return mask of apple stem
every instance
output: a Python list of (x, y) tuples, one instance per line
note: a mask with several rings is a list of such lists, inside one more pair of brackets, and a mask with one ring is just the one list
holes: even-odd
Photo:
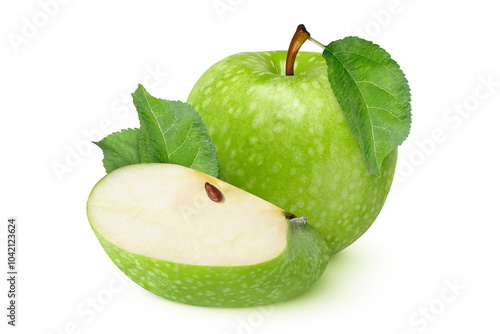
[(306, 224), (308, 219), (304, 216), (300, 217), (296, 217), (289, 220), (289, 223), (294, 224), (292, 225), (298, 226)]
[(315, 44), (321, 48), (324, 49), (326, 48), (326, 46), (314, 39), (315, 38), (309, 37), (308, 39)]
[(300, 48), (306, 40), (310, 38), (310, 35), (303, 24), (300, 24), (297, 29), (290, 43), (287, 55), (286, 64), (286, 76), (294, 76), (294, 67), (295, 59), (297, 55)]
[(309, 40), (321, 48), (325, 50), (326, 46), (311, 37), (309, 32), (308, 32), (303, 24), (300, 24), (297, 29), (290, 43), (287, 55), (286, 64), (286, 76), (294, 76), (294, 65), (296, 57), (301, 47), (307, 39)]

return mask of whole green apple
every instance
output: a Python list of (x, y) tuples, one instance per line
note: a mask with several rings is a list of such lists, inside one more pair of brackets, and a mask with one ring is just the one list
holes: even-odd
[(299, 52), (295, 60), (295, 75), (285, 76), (286, 50), (273, 52), (239, 53), (221, 60), (205, 72), (193, 88), (187, 101), (196, 109), (202, 118), (215, 145), (219, 162), (219, 176), (222, 180), (243, 189), (292, 213), (299, 212), (324, 236), (332, 254), (340, 251), (358, 239), (373, 223), (385, 202), (393, 179), (397, 157), (396, 149), (384, 159), (380, 178), (368, 173), (360, 146), (352, 134), (327, 78), (327, 64), (320, 53)]

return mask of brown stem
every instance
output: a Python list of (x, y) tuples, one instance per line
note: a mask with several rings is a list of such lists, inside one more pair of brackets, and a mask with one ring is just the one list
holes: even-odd
[(309, 32), (308, 32), (303, 24), (300, 24), (297, 29), (292, 39), (288, 50), (286, 62), (286, 76), (294, 76), (294, 67), (295, 59), (299, 50), (303, 44), (310, 36)]

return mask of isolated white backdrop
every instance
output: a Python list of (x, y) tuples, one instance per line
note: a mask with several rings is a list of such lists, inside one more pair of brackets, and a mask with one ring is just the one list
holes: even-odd
[[(498, 11), (493, 1), (378, 0), (374, 1), (276, 1), (252, 0), (158, 1), (30, 0), (1, 2), (0, 8), (1, 183), (0, 229), (2, 278), (6, 271), (6, 217), (17, 216), (19, 224), (19, 295), (18, 328), (6, 326), (6, 279), (0, 284), (1, 332), (16, 333), (127, 333), (131, 332), (226, 333), (301, 333), (315, 331), (331, 333), (499, 333), (500, 293), (499, 160), (498, 142), (500, 82), (500, 55)], [(185, 100), (198, 77), (214, 62), (236, 52), (286, 49), (297, 24), (304, 23), (314, 37), (325, 44), (348, 35), (359, 35), (382, 45), (404, 69), (412, 89), (413, 121), (411, 135), (400, 149), (397, 178), (383, 211), (371, 229), (356, 243), (333, 258), (325, 274), (311, 290), (288, 302), (264, 308), (218, 309), (182, 305), (154, 296), (121, 276), (97, 242), (86, 219), (85, 202), (92, 187), (104, 174), (100, 149), (87, 143), (121, 128), (139, 126), (135, 111), (129, 105), (129, 95), (141, 81), (155, 97)], [(64, 174), (56, 173), (53, 166), (67, 165)], [(319, 51), (312, 43), (305, 43), (304, 50)]]

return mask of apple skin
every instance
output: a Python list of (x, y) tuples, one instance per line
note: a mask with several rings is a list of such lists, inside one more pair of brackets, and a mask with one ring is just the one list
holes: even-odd
[(372, 224), (380, 212), (389, 192), (394, 175), (397, 157), (397, 148), (383, 161), (380, 178), (368, 173), (361, 149), (350, 130), (327, 77), (327, 64), (320, 53), (299, 52), (295, 60), (295, 76), (285, 76), (286, 51), (271, 52), (241, 53), (230, 56), (216, 63), (204, 73), (194, 86), (187, 100), (201, 116), (215, 145), (219, 164), (219, 178), (251, 193), (292, 213), (300, 212), (324, 237), (332, 254), (339, 252), (359, 238)]
[(319, 279), (326, 268), (329, 259), (327, 246), (319, 234), (308, 224), (299, 224), (289, 221), (287, 231), (287, 247), (278, 257), (259, 264), (240, 266), (206, 266), (194, 265), (165, 261), (132, 253), (118, 247), (105, 239), (94, 229), (95, 234), (104, 250), (117, 267), (133, 281), (145, 289), (157, 295), (170, 300), (191, 305), (213, 307), (245, 307), (266, 305), (285, 301), (298, 295), (306, 290)]

